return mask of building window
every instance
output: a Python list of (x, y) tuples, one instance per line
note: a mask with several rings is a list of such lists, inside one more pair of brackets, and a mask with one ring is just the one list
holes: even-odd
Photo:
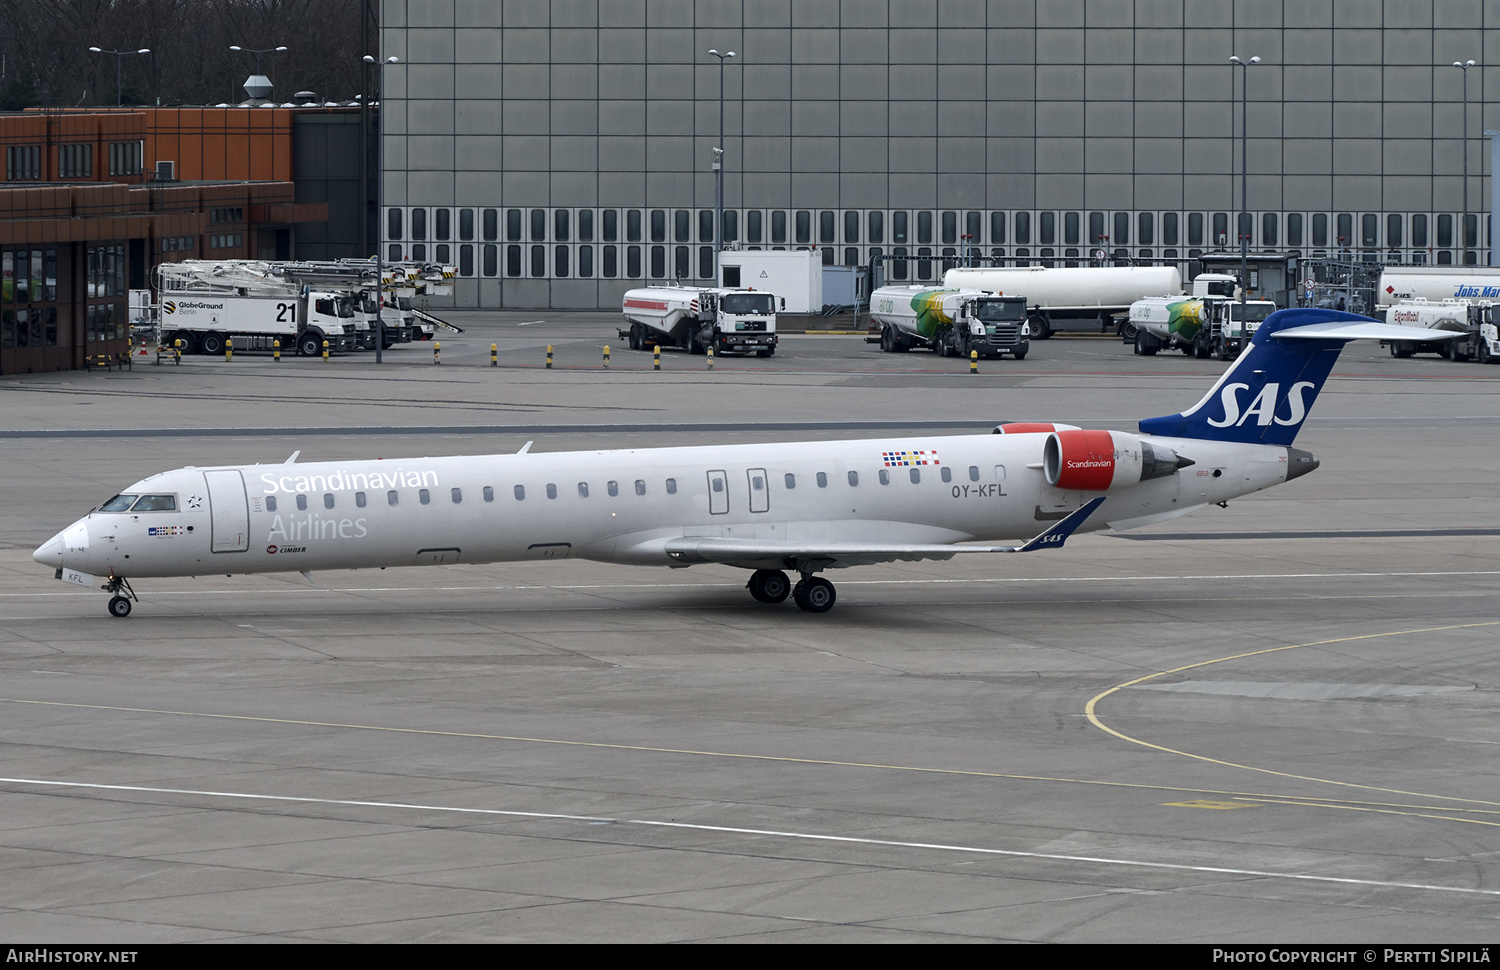
[(37, 145), (14, 145), (6, 148), (7, 169), (7, 180), (13, 181), (38, 180), (42, 179), (41, 147)]
[(110, 175), (140, 175), (143, 171), (143, 143), (138, 140), (128, 142), (112, 142), (109, 147), (110, 155)]
[(93, 174), (93, 144), (64, 144), (58, 146), (58, 177), (62, 179), (79, 178), (91, 178)]

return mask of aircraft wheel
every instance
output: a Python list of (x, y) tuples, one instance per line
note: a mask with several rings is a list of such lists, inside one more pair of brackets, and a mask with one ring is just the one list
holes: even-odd
[(831, 609), (836, 600), (836, 592), (832, 583), (820, 577), (810, 577), (798, 583), (794, 589), (792, 594), (797, 606), (805, 611), (813, 613), (823, 613)]
[(132, 609), (132, 602), (126, 597), (117, 595), (111, 598), (108, 605), (108, 609), (111, 615), (120, 618), (128, 617)]
[(753, 573), (747, 586), (753, 598), (762, 603), (779, 603), (784, 601), (791, 592), (791, 584), (786, 574), (777, 570), (758, 570)]

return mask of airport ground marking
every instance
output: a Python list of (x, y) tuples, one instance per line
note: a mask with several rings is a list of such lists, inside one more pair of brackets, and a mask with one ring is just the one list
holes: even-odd
[(1246, 878), (1276, 879), (1350, 886), (1442, 892), (1489, 897), (1500, 896), (1500, 889), (1491, 889), (1317, 875), (1303, 872), (1286, 872), (1120, 858), (1022, 851), (949, 843), (894, 840), (810, 832), (690, 823), (650, 819), (525, 811), (368, 800), (339, 799), (253, 793), (58, 781), (54, 780), (0, 777), (0, 784), (175, 795), (253, 801), (446, 813), (522, 819), (624, 825), (757, 837), (899, 849), (915, 849), (1017, 859), (1075, 863)]
[(248, 715), (141, 708), (72, 702), (0, 697), (0, 703), (136, 714), (142, 714), (439, 737), (699, 757), (770, 763), (943, 775), (952, 777), (1083, 785), (1228, 798), (1321, 807), (1353, 807), (1396, 814), (1413, 814), (1437, 811), (1449, 811), (1500, 817), (1500, 803), (1409, 793), (1443, 803), (1461, 801), (1489, 807), (1440, 806), (1289, 795), (1056, 776), (1035, 775), (956, 768), (818, 759), (760, 753), (704, 750), (569, 739), (516, 736), (421, 728), (318, 721)]
[[(1243, 764), (1172, 748), (1129, 736), (1103, 723), (1097, 713), (1098, 704), (1107, 697), (1119, 691), (1162, 677), (1212, 665), (1310, 647), (1455, 630), (1500, 626), (1499, 620), (1355, 635), (1261, 649), (1185, 665), (1142, 676), (1112, 687), (1092, 697), (1085, 705), (1084, 714), (1092, 725), (1108, 734), (1132, 744), (1161, 752), (1217, 765), (1284, 778), (1387, 794), (1488, 806), (1500, 806), (1500, 802), (1455, 796), (1446, 796), (1299, 774), (1275, 769)], [(1500, 823), (1475, 819), (1463, 819), (1477, 824), (1496, 825)]]

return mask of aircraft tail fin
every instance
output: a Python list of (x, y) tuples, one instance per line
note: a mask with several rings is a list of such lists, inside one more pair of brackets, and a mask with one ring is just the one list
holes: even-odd
[(1309, 308), (1276, 311), (1260, 324), (1248, 347), (1201, 400), (1183, 413), (1141, 420), (1138, 427), (1143, 434), (1287, 446), (1291, 445), (1346, 342), (1352, 339), (1370, 338), (1391, 339), (1387, 326), (1364, 316), (1339, 311)]

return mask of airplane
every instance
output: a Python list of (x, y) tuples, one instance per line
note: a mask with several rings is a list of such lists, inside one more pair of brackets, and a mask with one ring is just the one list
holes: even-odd
[[(1054, 424), (1007, 424), (990, 434), (543, 453), (480, 456), (298, 463), (296, 452), (284, 463), (182, 468), (139, 481), (46, 541), (32, 556), (63, 580), (108, 591), (110, 614), (126, 618), (137, 598), (130, 580), (184, 576), (320, 570), (576, 558), (677, 568), (714, 562), (751, 570), (747, 590), (762, 604), (792, 599), (804, 612), (824, 613), (836, 603), (836, 587), (818, 573), (855, 565), (1061, 548), (1072, 533), (1147, 526), (1298, 478), (1319, 467), (1316, 457), (1291, 445), (1346, 341), (1404, 337), (1408, 331), (1350, 313), (1319, 309), (1281, 310), (1264, 321), (1247, 348), (1200, 401), (1182, 413), (1141, 420), (1138, 434)], [(1035, 533), (1020, 545), (985, 544)]]

